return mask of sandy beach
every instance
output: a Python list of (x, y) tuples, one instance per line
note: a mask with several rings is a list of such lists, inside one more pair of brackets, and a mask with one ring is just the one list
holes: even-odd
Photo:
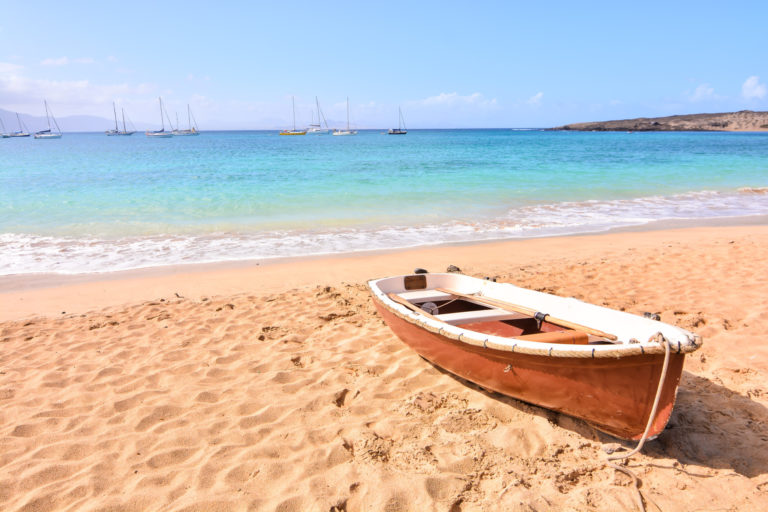
[(439, 272), (454, 264), (462, 271), (634, 313), (656, 312), (663, 321), (697, 332), (706, 340), (702, 349), (687, 359), (674, 412), (667, 430), (630, 461), (650, 510), (768, 510), (768, 271), (768, 225), (691, 228), (501, 242), (276, 262), (170, 268), (73, 277), (0, 277), (0, 510), (213, 511), (217, 510), (348, 511), (636, 510), (630, 478), (605, 466), (604, 445), (618, 442), (583, 422), (480, 389), (432, 366), (399, 341), (375, 313), (365, 283), (367, 279), (410, 272), (416, 266)]

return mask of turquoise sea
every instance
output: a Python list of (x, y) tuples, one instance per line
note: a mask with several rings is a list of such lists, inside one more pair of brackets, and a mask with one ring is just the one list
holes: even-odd
[(355, 137), (311, 136), (281, 137), (275, 132), (203, 132), (200, 136), (151, 139), (139, 132), (129, 137), (66, 133), (60, 140), (0, 139), (0, 275), (46, 272), (65, 273), (99, 272), (173, 264), (257, 259), (419, 246), (445, 243), (593, 232), (665, 219), (690, 219), (768, 214), (768, 133), (591, 133), (496, 129), (492, 130), (412, 130), (405, 136), (388, 136), (379, 131), (362, 131)]

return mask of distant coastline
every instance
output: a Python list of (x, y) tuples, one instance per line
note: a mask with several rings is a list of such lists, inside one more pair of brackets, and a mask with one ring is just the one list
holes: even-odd
[(576, 131), (768, 131), (768, 112), (758, 112), (746, 110), (737, 112), (679, 115), (651, 118), (641, 118), (595, 122), (575, 123), (553, 128), (551, 130)]

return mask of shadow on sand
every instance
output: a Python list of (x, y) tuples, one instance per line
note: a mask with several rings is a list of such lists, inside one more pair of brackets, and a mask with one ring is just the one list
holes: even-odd
[[(649, 457), (668, 459), (672, 458), (683, 464), (703, 466), (715, 469), (730, 469), (739, 474), (751, 478), (768, 472), (768, 409), (762, 404), (702, 377), (687, 372), (683, 373), (674, 410), (666, 429), (656, 439), (645, 444), (642, 452)], [(439, 371), (499, 402), (506, 404), (521, 411), (543, 417), (563, 428), (570, 430), (595, 441), (607, 443), (620, 441), (610, 435), (597, 431), (586, 422), (487, 390), (432, 364)], [(636, 442), (621, 442), (625, 447), (634, 447)]]

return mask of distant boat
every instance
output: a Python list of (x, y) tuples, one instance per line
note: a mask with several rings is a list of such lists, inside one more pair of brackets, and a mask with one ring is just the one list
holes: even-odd
[[(329, 133), (330, 129), (329, 128), (326, 120), (319, 106), (319, 102), (316, 96), (317, 118), (317, 122), (315, 125), (314, 120), (309, 126), (306, 133), (311, 134), (320, 135)], [(320, 123), (321, 119), (325, 125), (323, 129)]]
[(121, 132), (118, 127), (118, 122), (116, 112), (116, 107), (113, 101), (113, 108), (115, 123), (115, 129), (105, 131), (106, 136), (129, 136), (136, 132), (134, 131), (127, 131), (126, 126), (124, 109), (121, 108), (122, 116), (123, 128)]
[(0, 138), (9, 138), (10, 136), (7, 132), (6, 134), (4, 123), (2, 122), (2, 118), (0, 118)]
[(347, 96), (347, 126), (346, 130), (335, 129), (331, 135), (338, 136), (344, 136), (357, 135), (357, 130), (350, 130), (349, 119), (349, 101)]
[[(44, 102), (48, 127), (46, 130), (35, 132), (34, 137), (36, 139), (58, 139), (62, 137), (61, 131), (52, 113), (50, 113), (47, 105), (47, 101), (45, 99)], [(51, 126), (51, 118), (53, 118), (54, 125), (57, 131), (53, 133)]]
[(393, 134), (402, 135), (407, 134), (407, 131), (400, 107), (398, 107), (399, 115), (399, 121), (397, 129), (390, 129), (387, 134)]
[(31, 136), (26, 127), (20, 119), (18, 112), (16, 113), (19, 130), (8, 134), (9, 137), (27, 137)]
[[(198, 132), (196, 120), (193, 125), (194, 116), (190, 113), (192, 112), (188, 103), (188, 129), (177, 129), (172, 132), (174, 136), (195, 136), (199, 135), (199, 130)], [(177, 127), (179, 126), (178, 119), (177, 115)]]
[[(161, 130), (154, 131), (146, 130), (144, 134), (148, 137), (163, 138), (169, 138), (173, 136), (173, 132), (165, 131), (164, 126), (164, 111), (161, 97), (159, 100), (160, 109), (161, 125)], [(169, 119), (169, 125), (171, 124)], [(166, 112), (165, 116), (167, 116)]]
[(295, 105), (294, 98), (292, 95), (293, 118), (293, 128), (290, 130), (286, 129), (279, 132), (279, 135), (306, 135), (307, 131), (305, 130), (297, 130), (295, 120)]

